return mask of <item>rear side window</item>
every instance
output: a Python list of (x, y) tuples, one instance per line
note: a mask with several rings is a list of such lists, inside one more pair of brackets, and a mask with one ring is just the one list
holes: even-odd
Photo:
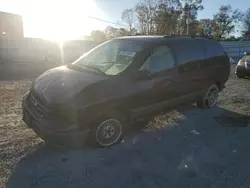
[(218, 56), (222, 56), (225, 55), (225, 51), (221, 44), (218, 42), (211, 40), (205, 40), (207, 41), (203, 40), (205, 41), (200, 41), (202, 46), (205, 51), (206, 58), (210, 58)]
[(194, 39), (184, 39), (186, 40), (181, 40), (173, 44), (174, 52), (176, 55), (176, 59), (178, 64), (180, 65), (193, 62), (199, 60), (203, 59), (205, 58), (205, 54), (198, 41)]
[(174, 60), (173, 55), (170, 48), (166, 45), (156, 46), (153, 52), (148, 58), (145, 63), (144, 63), (140, 69), (140, 70), (144, 70), (144, 69), (148, 70), (152, 73), (155, 73), (163, 71), (174, 67)]

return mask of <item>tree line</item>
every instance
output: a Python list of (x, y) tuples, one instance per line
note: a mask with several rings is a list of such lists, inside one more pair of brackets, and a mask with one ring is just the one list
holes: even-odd
[[(202, 4), (202, 0), (143, 0), (132, 8), (124, 10), (121, 15), (121, 20), (128, 26), (125, 28), (123, 27), (119, 28), (108, 26), (104, 31), (98, 30), (93, 30), (89, 36), (85, 36), (85, 39), (88, 39), (98, 41), (102, 41), (116, 37), (131, 35), (179, 35), (202, 36), (211, 38), (217, 40), (250, 40), (250, 7), (245, 13), (238, 9), (234, 9), (229, 5), (221, 5), (212, 18), (198, 20), (197, 17), (199, 12), (203, 11), (204, 7)], [(235, 38), (233, 34), (236, 29), (237, 24), (242, 31), (241, 37)]]

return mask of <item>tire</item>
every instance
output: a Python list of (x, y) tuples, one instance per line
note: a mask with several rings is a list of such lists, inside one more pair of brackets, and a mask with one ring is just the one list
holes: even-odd
[(197, 101), (197, 107), (204, 109), (207, 108), (211, 108), (217, 105), (215, 104), (217, 103), (219, 90), (218, 88), (215, 84), (213, 85), (212, 86), (208, 88), (207, 92)]
[(239, 73), (236, 74), (238, 78), (243, 78), (241, 79), (245, 78), (245, 75), (243, 75)]
[(87, 140), (87, 145), (91, 147), (109, 147), (118, 143), (122, 140), (123, 136), (123, 134), (127, 128), (128, 126), (128, 122), (124, 115), (119, 114), (119, 116), (116, 112), (116, 114), (110, 115), (103, 115), (96, 120), (96, 121), (92, 123), (92, 128), (89, 136)]

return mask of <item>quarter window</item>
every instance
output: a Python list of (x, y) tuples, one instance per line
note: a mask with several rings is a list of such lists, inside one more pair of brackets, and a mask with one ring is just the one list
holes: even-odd
[(196, 62), (197, 61), (205, 58), (205, 56), (204, 52), (202, 48), (199, 44), (196, 39), (188, 39), (184, 40), (181, 40), (175, 43), (174, 44), (174, 51), (179, 55), (177, 56), (176, 57), (177, 63), (180, 65)]

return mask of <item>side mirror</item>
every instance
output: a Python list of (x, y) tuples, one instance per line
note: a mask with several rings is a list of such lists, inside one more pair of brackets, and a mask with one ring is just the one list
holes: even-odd
[(138, 74), (138, 78), (143, 79), (151, 79), (151, 72), (147, 69), (143, 69), (139, 71)]

